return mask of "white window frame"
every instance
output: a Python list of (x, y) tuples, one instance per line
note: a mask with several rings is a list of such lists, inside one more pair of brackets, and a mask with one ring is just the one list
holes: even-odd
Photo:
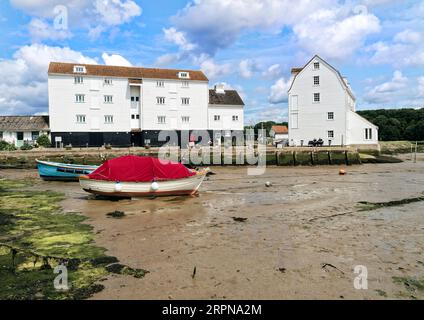
[(78, 103), (85, 103), (85, 94), (75, 94), (75, 102)]
[(160, 124), (166, 124), (166, 116), (157, 116), (157, 123)]
[(113, 115), (105, 115), (104, 118), (104, 123), (107, 124), (112, 124), (114, 123), (114, 119)]
[(214, 115), (214, 121), (217, 122), (221, 120), (221, 116), (219, 115)]
[(313, 69), (315, 70), (319, 70), (320, 68), (320, 62), (317, 61), (313, 63)]
[(113, 95), (104, 95), (104, 103), (107, 104), (113, 104)]
[(372, 129), (372, 128), (365, 128), (365, 140), (372, 140), (372, 134), (373, 136)]
[(160, 88), (164, 88), (165, 86), (165, 82), (162, 80), (157, 80), (156, 82), (156, 86)]
[[(327, 133), (327, 138), (330, 139), (334, 139), (334, 130), (328, 130)], [(331, 132), (331, 136), (330, 134)]]
[(75, 76), (74, 79), (74, 84), (83, 84), (84, 82), (84, 78), (81, 76)]
[[(329, 121), (333, 121), (334, 119), (334, 112), (327, 112), (327, 120)], [(331, 118), (330, 116), (331, 114)]]
[(190, 123), (190, 116), (183, 116), (181, 117), (182, 123)]
[(181, 98), (181, 105), (190, 105), (190, 98), (186, 97), (182, 97), (184, 98)]
[(73, 71), (74, 69), (74, 73), (86, 73), (86, 69), (85, 66), (80, 66), (76, 65), (75, 67), (74, 65)]
[(232, 117), (232, 121), (236, 122), (239, 121), (239, 116), (237, 115), (233, 115)]
[(185, 80), (184, 80), (182, 81), (181, 82), (181, 87), (184, 88), (189, 88), (189, 81)]
[(76, 123), (79, 124), (86, 124), (86, 115), (81, 114), (77, 114), (79, 115), (76, 115)]
[[(321, 101), (321, 97), (320, 93), (314, 92), (313, 95), (313, 103), (320, 103)], [(316, 100), (316, 97), (318, 97), (318, 100)], [(316, 96), (317, 95), (319, 96)]]
[(313, 85), (315, 86), (319, 86), (320, 84), (320, 77), (318, 76), (313, 76)]
[(189, 72), (183, 71), (178, 73), (179, 78), (185, 79), (189, 79), (190, 77)]
[(108, 86), (113, 85), (113, 80), (110, 78), (104, 78), (103, 85)]
[(166, 103), (166, 98), (164, 97), (156, 97), (157, 105), (165, 105)]

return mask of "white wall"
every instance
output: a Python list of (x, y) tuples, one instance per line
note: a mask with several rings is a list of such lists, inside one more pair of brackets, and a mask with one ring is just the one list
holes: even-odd
[[(219, 105), (209, 105), (208, 114), (209, 129), (214, 130), (244, 130), (244, 117), (243, 106)], [(215, 115), (220, 115), (220, 121), (215, 121), (214, 118)], [(238, 117), (238, 121), (232, 121), (233, 115)]]
[[(3, 131), (3, 138), (0, 140), (3, 140), (16, 146), (18, 146), (17, 133), (17, 131)], [(32, 140), (32, 131), (23, 131), (23, 135), (23, 140), (22, 140), (18, 142), (22, 145), (25, 141), (34, 142), (36, 142)], [(38, 134), (39, 136), (45, 134), (46, 134), (50, 137), (49, 132), (39, 131)], [(22, 131), (18, 131), (21, 132), (22, 132)]]
[[(354, 112), (350, 111), (347, 114), (347, 123), (348, 127), (347, 134), (347, 144), (378, 144), (378, 127), (374, 125), (359, 115)], [(372, 128), (372, 139), (365, 139), (365, 128)]]

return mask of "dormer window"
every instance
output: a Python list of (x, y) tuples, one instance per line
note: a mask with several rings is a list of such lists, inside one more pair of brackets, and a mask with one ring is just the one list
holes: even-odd
[(86, 73), (86, 69), (85, 66), (74, 66), (74, 73)]
[(189, 78), (189, 73), (187, 72), (179, 72), (178, 75), (179, 78), (185, 79), (189, 79), (190, 77)]
[(320, 68), (320, 63), (318, 62), (314, 62), (313, 66), (314, 68), (314, 70), (319, 70)]

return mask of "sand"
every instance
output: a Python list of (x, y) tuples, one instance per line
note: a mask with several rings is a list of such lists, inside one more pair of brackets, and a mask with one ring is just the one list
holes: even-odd
[[(262, 176), (248, 176), (246, 167), (212, 167), (215, 174), (202, 184), (198, 197), (172, 197), (152, 199), (111, 201), (95, 199), (80, 189), (78, 183), (38, 182), (34, 188), (62, 191), (68, 196), (63, 205), (66, 211), (77, 211), (89, 217), (88, 223), (94, 227), (97, 244), (106, 248), (109, 255), (116, 256), (122, 263), (135, 268), (147, 269), (151, 272), (141, 279), (117, 275), (112, 275), (102, 282), (106, 288), (92, 299), (359, 299), (422, 298), (424, 292), (407, 290), (403, 284), (394, 282), (392, 277), (409, 277), (424, 278), (424, 201), (369, 211), (358, 211), (358, 201), (383, 202), (420, 196), (424, 191), (424, 155), (420, 155), (417, 164), (408, 161), (398, 164), (372, 164), (345, 167), (347, 175), (339, 176), (339, 166), (305, 167), (269, 167)], [(368, 290), (354, 289), (354, 268), (358, 265), (366, 266), (368, 271)], [(3, 170), (0, 175), (9, 178), (36, 177), (35, 170)], [(109, 218), (105, 214), (115, 210), (125, 211), (126, 216), (120, 219)], [(243, 222), (235, 221), (232, 217), (248, 218)], [(271, 182), (271, 187), (264, 186), (267, 181)]]

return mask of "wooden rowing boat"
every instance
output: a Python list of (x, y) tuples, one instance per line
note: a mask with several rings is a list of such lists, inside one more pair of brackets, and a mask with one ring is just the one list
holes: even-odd
[(79, 177), (82, 175), (87, 175), (91, 173), (96, 170), (99, 166), (83, 165), (69, 164), (53, 162), (37, 160), (36, 158), (37, 167), (40, 177), (44, 180), (74, 181), (78, 181)]

